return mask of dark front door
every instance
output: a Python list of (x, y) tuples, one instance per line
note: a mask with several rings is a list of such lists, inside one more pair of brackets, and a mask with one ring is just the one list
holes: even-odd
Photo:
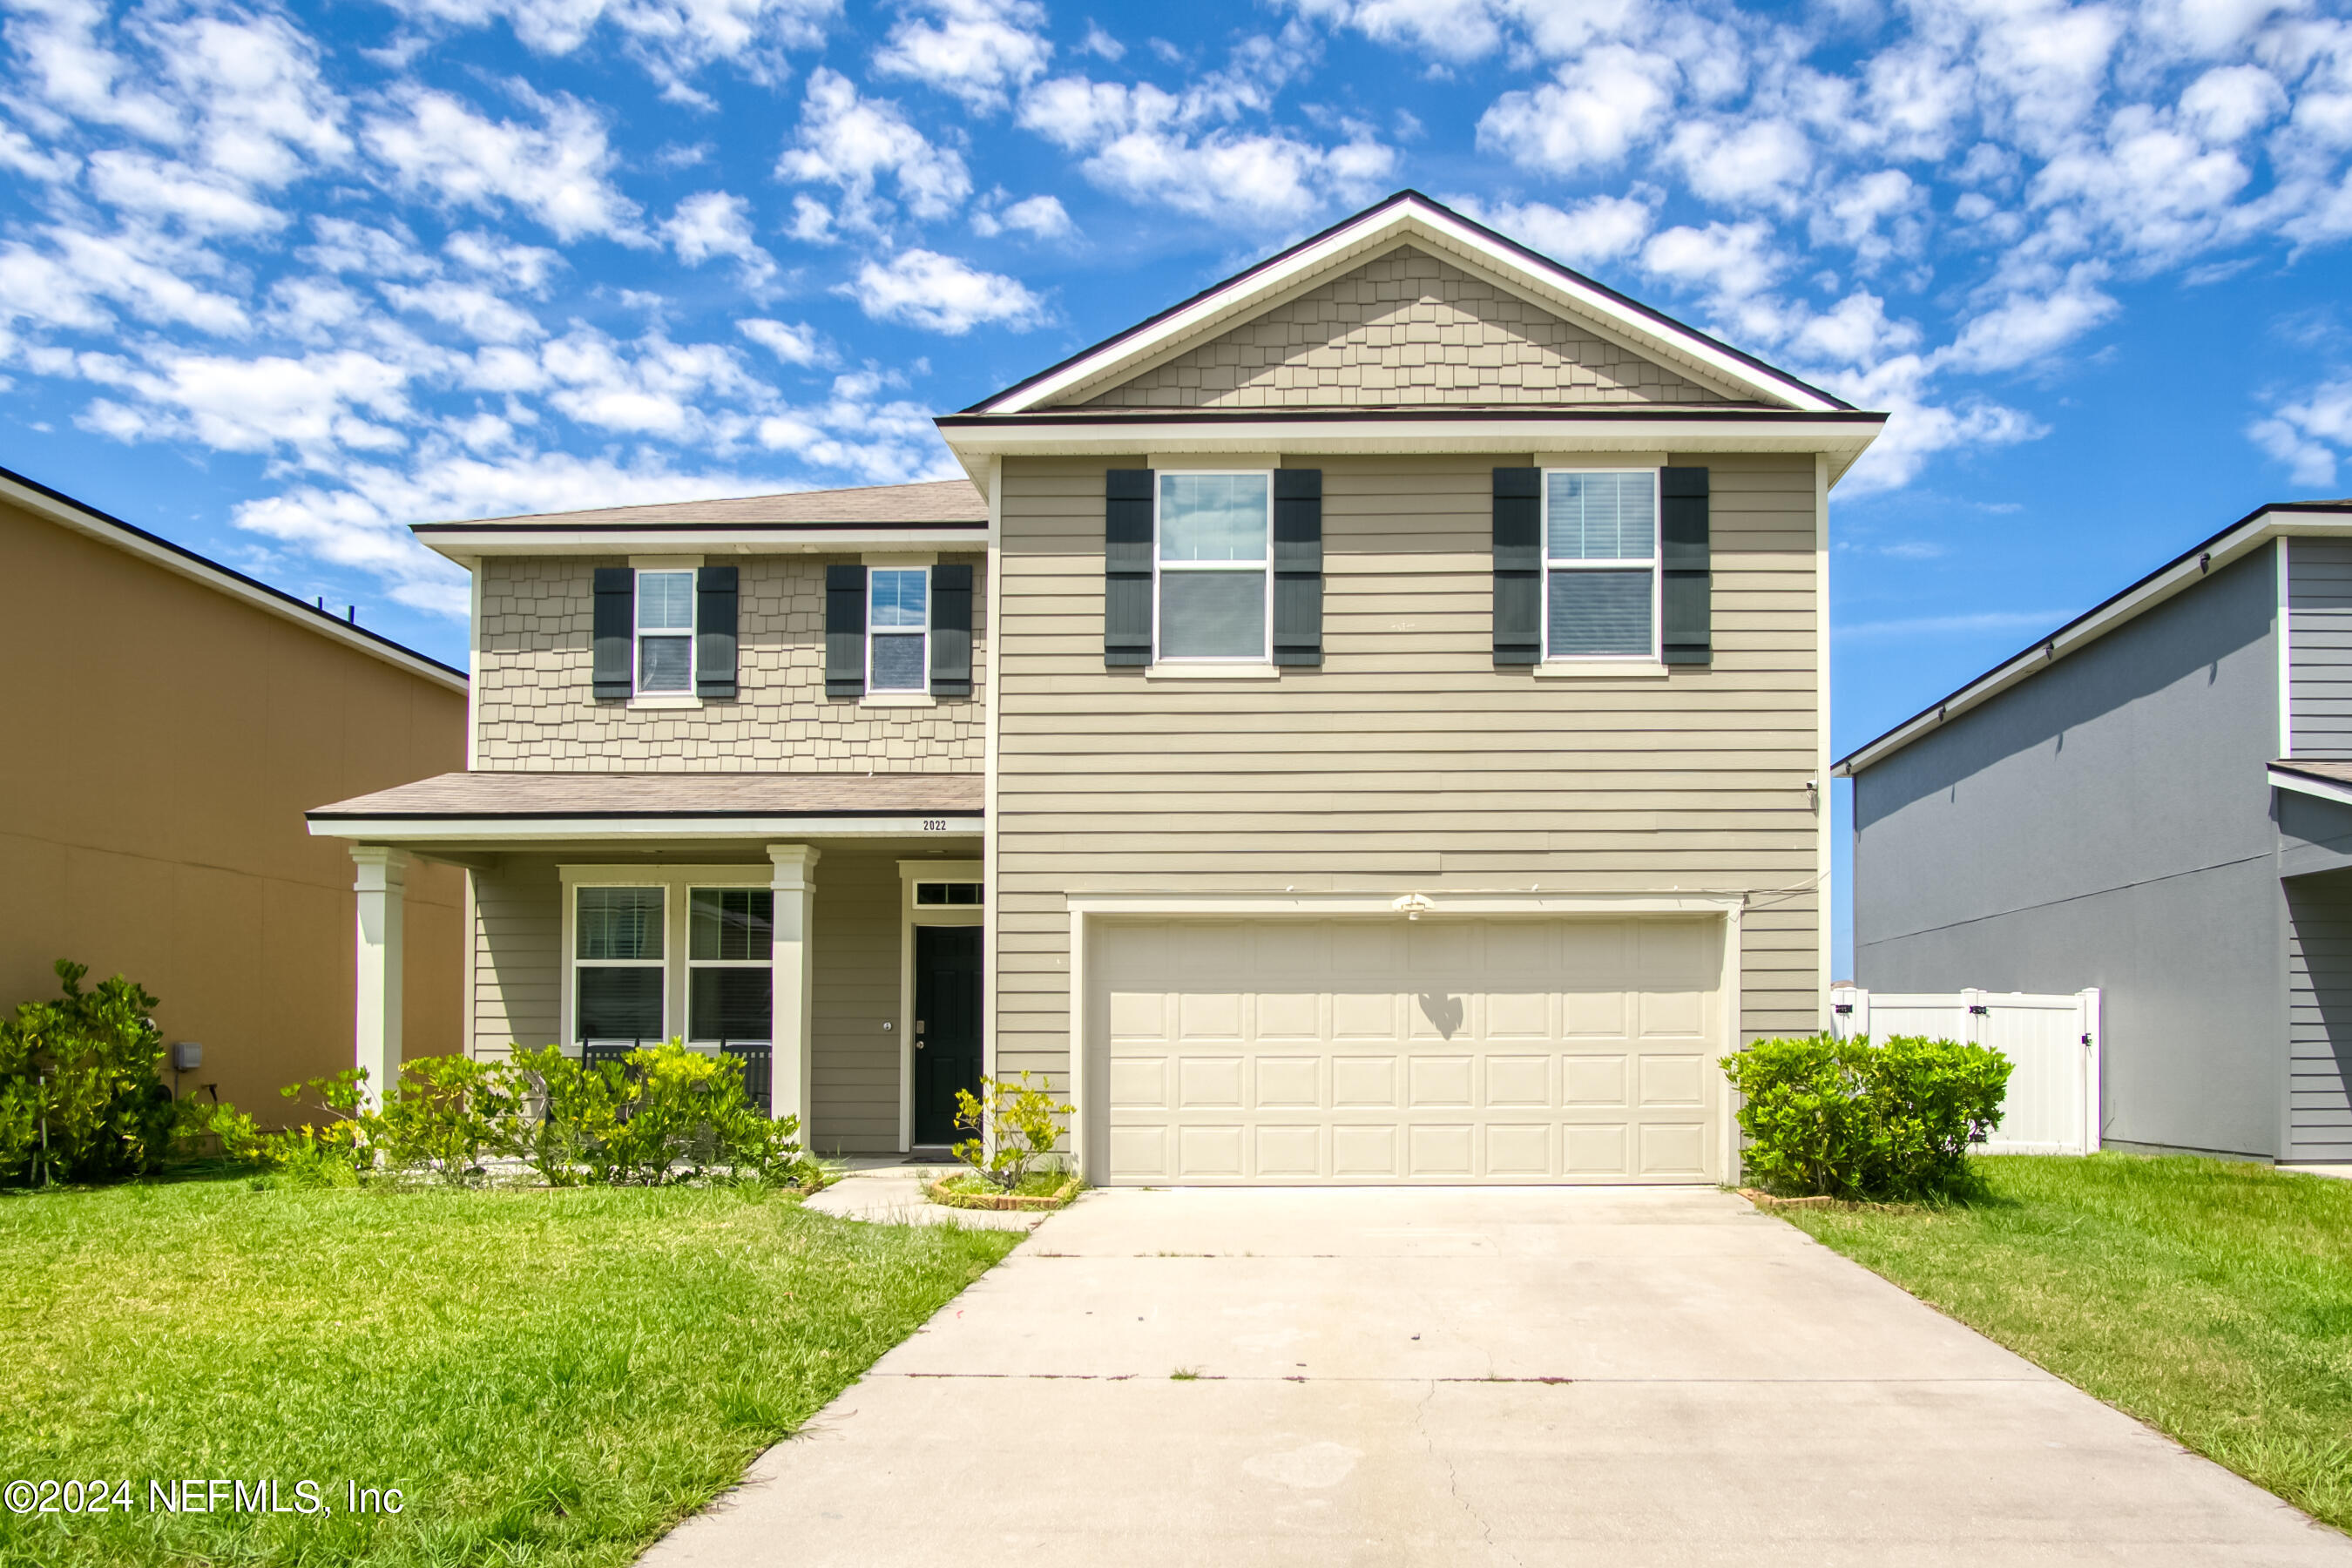
[(979, 1092), (981, 1073), (982, 927), (915, 927), (914, 1141), (919, 1144), (946, 1144), (971, 1134), (955, 1127), (958, 1089)]

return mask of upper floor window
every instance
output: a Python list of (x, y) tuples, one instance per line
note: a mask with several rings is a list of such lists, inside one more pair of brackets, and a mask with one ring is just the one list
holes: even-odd
[(641, 693), (690, 693), (694, 690), (693, 649), (695, 625), (696, 574), (690, 570), (640, 570), (636, 576), (636, 690)]
[(1658, 658), (1659, 579), (1656, 474), (1644, 469), (1625, 471), (1550, 470), (1544, 477), (1545, 658)]
[(877, 568), (868, 573), (868, 666), (866, 689), (875, 692), (921, 692), (927, 689), (929, 672), (929, 569)]
[(1271, 581), (1272, 483), (1267, 472), (1163, 472), (1159, 476), (1155, 529), (1156, 658), (1268, 662)]

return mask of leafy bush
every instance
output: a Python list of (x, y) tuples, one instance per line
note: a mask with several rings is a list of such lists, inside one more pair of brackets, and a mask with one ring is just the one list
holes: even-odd
[(1820, 1036), (1763, 1040), (1721, 1061), (1743, 1100), (1738, 1120), (1749, 1142), (1744, 1156), (1749, 1177), (1769, 1189), (1860, 1199), (1910, 1198), (1961, 1192), (1971, 1184), (1966, 1159), (1969, 1147), (1999, 1125), (2011, 1063), (1991, 1048), (1918, 1037), (1892, 1037), (1884, 1045)]
[(975, 1174), (1007, 1194), (1017, 1192), (1040, 1161), (1053, 1152), (1062, 1130), (1055, 1118), (1074, 1113), (1074, 1105), (1054, 1102), (1045, 1085), (1032, 1086), (1025, 1069), (1015, 1086), (983, 1076), (981, 1097), (959, 1089), (956, 1127), (971, 1129), (975, 1136), (954, 1145), (951, 1152), (971, 1167)]
[(168, 1150), (179, 1113), (160, 1075), (164, 1047), (151, 1016), (158, 999), (119, 974), (86, 993), (79, 986), (88, 966), (60, 959), (55, 965), (64, 994), (57, 1000), (22, 1003), (0, 1026), (0, 1182), (109, 1181), (153, 1170)]
[(624, 1061), (586, 1065), (553, 1047), (519, 1051), (506, 1063), (446, 1057), (410, 1059), (379, 1108), (365, 1106), (366, 1075), (356, 1068), (284, 1090), (289, 1097), (311, 1093), (326, 1112), (320, 1120), (262, 1142), (263, 1153), (296, 1182), (341, 1184), (344, 1170), (464, 1184), (486, 1179), (494, 1160), (521, 1160), (550, 1184), (663, 1184), (697, 1178), (799, 1184), (815, 1173), (797, 1142), (798, 1119), (772, 1120), (748, 1099), (739, 1062), (671, 1043), (632, 1052)]

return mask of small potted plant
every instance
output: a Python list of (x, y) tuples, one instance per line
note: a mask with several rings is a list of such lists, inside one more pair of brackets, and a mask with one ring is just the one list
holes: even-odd
[(951, 1150), (970, 1169), (927, 1184), (925, 1191), (933, 1202), (954, 1207), (1023, 1210), (1059, 1208), (1073, 1199), (1081, 1184), (1076, 1173), (1064, 1168), (1053, 1153), (1063, 1131), (1059, 1119), (1074, 1113), (1074, 1105), (1055, 1102), (1045, 1085), (1032, 1085), (1024, 1069), (1016, 1084), (983, 1077), (979, 1096), (959, 1089), (956, 1126), (973, 1133)]

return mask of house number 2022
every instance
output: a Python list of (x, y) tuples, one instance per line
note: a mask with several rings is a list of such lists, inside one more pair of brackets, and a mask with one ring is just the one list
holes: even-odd
[(923, 832), (944, 832), (948, 830), (947, 819), (922, 819), (921, 826)]

